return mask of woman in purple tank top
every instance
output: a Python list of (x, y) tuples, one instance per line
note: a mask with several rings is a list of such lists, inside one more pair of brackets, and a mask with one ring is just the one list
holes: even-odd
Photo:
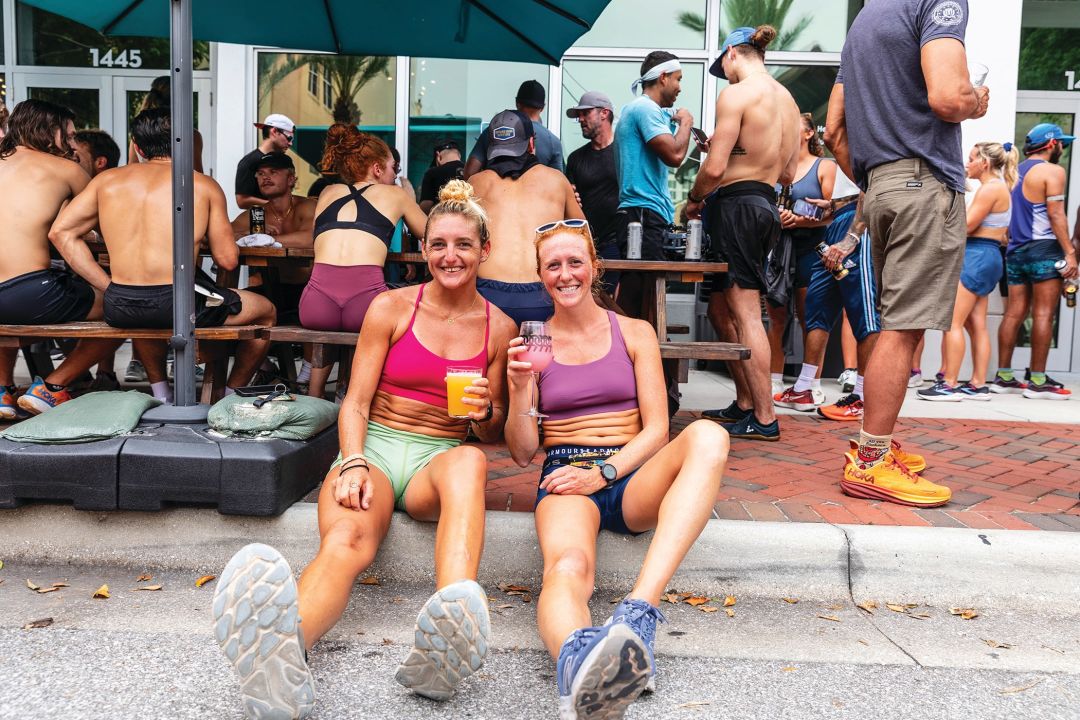
[[(658, 341), (652, 326), (643, 321), (615, 315), (595, 302), (601, 270), (587, 223), (573, 219), (538, 227), (536, 242), (539, 275), (554, 302), (554, 315), (548, 323), (554, 357), (539, 379), (545, 457), (534, 515), (544, 562), (544, 582), (536, 610), (540, 635), (556, 663), (561, 717), (599, 717), (620, 718), (627, 707), (652, 681), (654, 670), (653, 644), (661, 594), (708, 520), (721, 480), (729, 445), (726, 431), (710, 421), (695, 421), (669, 443), (668, 411)], [(628, 535), (656, 530), (636, 583), (606, 625), (594, 625), (587, 604), (593, 590), (597, 535), (601, 528)], [(518, 359), (526, 349), (521, 337), (511, 340), (507, 373), (510, 399), (504, 434), (514, 460), (523, 467), (529, 464), (541, 442), (535, 419), (522, 414), (531, 407), (531, 363)]]

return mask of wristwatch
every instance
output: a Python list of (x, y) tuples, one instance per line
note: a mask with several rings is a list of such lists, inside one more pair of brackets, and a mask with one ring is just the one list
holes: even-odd
[(616, 483), (618, 471), (614, 466), (602, 460), (598, 462), (597, 466), (600, 470), (601, 475), (608, 487)]
[(698, 203), (702, 202), (705, 198), (697, 198), (693, 195), (692, 191), (688, 192), (687, 199), (692, 203)]

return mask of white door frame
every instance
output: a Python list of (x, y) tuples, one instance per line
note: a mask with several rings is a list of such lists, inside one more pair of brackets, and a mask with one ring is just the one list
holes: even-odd
[(11, 91), (15, 101), (7, 103), (11, 107), (28, 98), (28, 91), (30, 87), (72, 89), (93, 89), (99, 91), (99, 112), (98, 127), (105, 129), (112, 128), (113, 106), (110, 100), (112, 89), (110, 76), (79, 74), (19, 72), (11, 74)]
[[(121, 165), (126, 164), (128, 147), (129, 123), (127, 100), (127, 91), (148, 91), (154, 78), (146, 76), (121, 76), (111, 76), (111, 109), (113, 121), (109, 130), (121, 149)], [(209, 78), (193, 78), (192, 82), (198, 103), (198, 115), (199, 123), (195, 128), (203, 135), (204, 143), (202, 152), (205, 174), (213, 176), (214, 152), (210, 141), (213, 125), (211, 115), (212, 100), (211, 96), (212, 82)]]

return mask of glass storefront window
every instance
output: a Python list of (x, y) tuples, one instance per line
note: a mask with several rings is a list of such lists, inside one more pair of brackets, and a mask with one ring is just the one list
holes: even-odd
[(655, 49), (703, 49), (705, 45), (705, 0), (668, 0), (658, 3), (653, 0), (613, 0), (598, 18), (593, 27), (576, 42), (575, 47), (629, 47)]
[[(21, 3), (16, 3), (17, 62), (22, 65), (70, 67), (93, 67), (113, 69), (168, 69), (170, 56), (169, 39), (127, 36), (104, 36), (93, 29), (64, 17)], [(193, 69), (198, 70), (209, 70), (209, 42), (195, 41)]]
[[(1037, 125), (1043, 123), (1051, 123), (1060, 126), (1065, 134), (1074, 134), (1076, 115), (1069, 113), (1017, 112), (1013, 143), (1018, 148), (1023, 148), (1028, 131)], [(1058, 164), (1065, 169), (1066, 177), (1066, 207), (1068, 207), (1069, 182), (1071, 167), (1071, 157), (1073, 145), (1071, 144), (1064, 149)]]
[[(415, 58), (410, 61), (409, 106), (409, 163), (407, 175), (417, 187), (431, 161), (434, 146), (442, 139), (456, 139), (466, 157), (490, 119), (501, 110), (515, 107), (515, 94), (521, 83), (527, 80), (536, 80), (548, 89), (548, 66), (536, 64), (425, 58)], [(544, 123), (548, 122), (545, 110)], [(564, 147), (564, 155), (569, 149)]]
[(777, 29), (778, 35), (768, 50), (838, 52), (842, 49), (848, 28), (863, 5), (862, 0), (844, 0), (840, 2), (821, 2), (817, 0), (788, 0), (782, 3), (775, 0), (724, 0), (721, 4), (720, 44), (732, 29), (742, 26), (754, 27), (765, 24), (771, 25)]
[(303, 193), (317, 177), (327, 127), (338, 120), (356, 124), (360, 129), (378, 136), (392, 146), (395, 142), (395, 58), (379, 56), (350, 56), (264, 52), (258, 54), (258, 115), (260, 119), (271, 113), (281, 113), (292, 119), (297, 126), (292, 151), (303, 160), (297, 164), (298, 187)]
[(1054, 2), (1025, 0), (1023, 8), (1020, 47), (1018, 89), (1023, 90), (1043, 90), (1066, 91), (1080, 89), (1080, 2)]
[(75, 126), (77, 130), (97, 128), (100, 124), (100, 93), (97, 89), (75, 88), (43, 87), (27, 87), (29, 98), (51, 102), (71, 109), (75, 115)]

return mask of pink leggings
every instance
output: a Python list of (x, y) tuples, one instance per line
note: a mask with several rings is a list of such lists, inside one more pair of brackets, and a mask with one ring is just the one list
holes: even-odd
[(368, 308), (375, 297), (387, 289), (381, 266), (371, 265), (343, 266), (315, 263), (310, 279), (301, 296), (299, 306), (300, 323), (305, 328), (318, 330), (359, 332)]

